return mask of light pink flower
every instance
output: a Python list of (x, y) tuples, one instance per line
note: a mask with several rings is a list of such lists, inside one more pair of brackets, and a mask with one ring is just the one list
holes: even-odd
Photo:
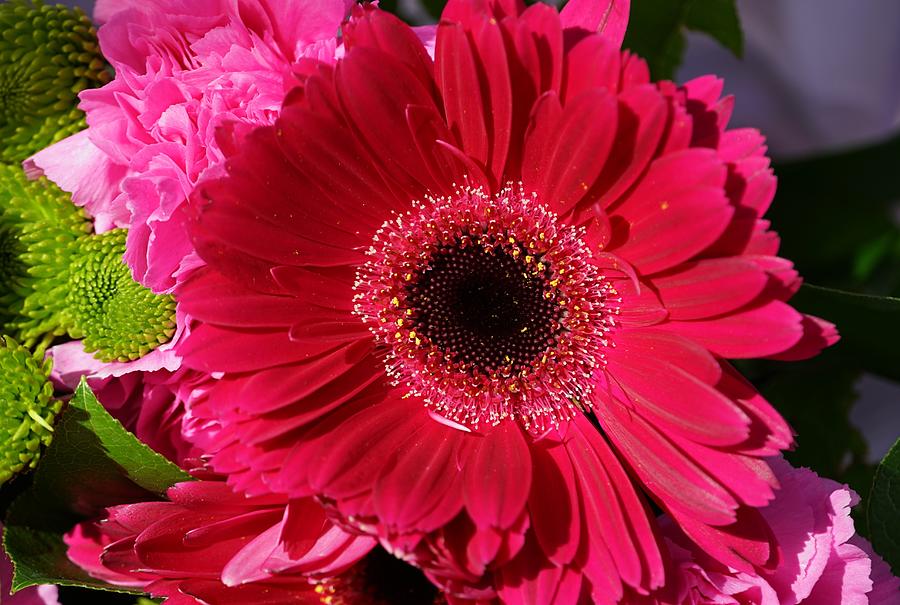
[(771, 459), (770, 463), (781, 485), (773, 502), (760, 511), (770, 526), (779, 545), (780, 559), (778, 568), (750, 573), (729, 568), (715, 561), (689, 540), (671, 523), (663, 523), (663, 532), (673, 559), (674, 575), (665, 593), (645, 601), (661, 605), (893, 605), (900, 603), (900, 581), (892, 575), (887, 565), (855, 531), (850, 509), (860, 499), (849, 487), (818, 476), (808, 469), (794, 469), (782, 459)]
[(119, 2), (99, 0), (96, 9), (97, 19), (104, 22), (98, 33), (102, 52), (115, 69), (116, 78), (105, 87), (84, 92), (80, 100), (90, 128), (37, 154), (28, 164), (32, 174), (42, 172), (70, 192), (94, 217), (98, 232), (116, 226), (130, 226), (126, 258), (137, 280), (157, 291), (166, 291), (176, 283), (178, 273), (200, 262), (185, 231), (181, 205), (200, 177), (218, 174), (223, 157), (217, 133), (227, 129), (230, 141), (258, 125), (273, 123), (287, 90), (296, 84), (294, 72), (305, 57), (327, 62), (333, 60), (337, 46), (336, 34), (347, 9), (347, 0), (155, 0)]

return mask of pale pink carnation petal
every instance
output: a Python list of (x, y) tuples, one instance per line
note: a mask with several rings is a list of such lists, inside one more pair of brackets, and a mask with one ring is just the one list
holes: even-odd
[(75, 204), (84, 208), (93, 219), (95, 231), (99, 233), (117, 227), (126, 227), (129, 223), (129, 212), (117, 199), (120, 184), (126, 172), (125, 167), (115, 163), (91, 142), (87, 131), (81, 131), (48, 147), (26, 160), (25, 165), (26, 172), (32, 177), (45, 176), (64, 190), (72, 194), (72, 199)]
[[(893, 605), (900, 602), (900, 582), (865, 540), (856, 535), (849, 509), (860, 500), (848, 487), (818, 476), (808, 469), (796, 469), (780, 458), (771, 458), (769, 462), (781, 486), (771, 504), (759, 510), (767, 521), (779, 546), (780, 558), (778, 568), (771, 570), (759, 569), (749, 572), (727, 568), (714, 561), (666, 518), (660, 522), (677, 572), (665, 588), (646, 602), (664, 605)], [(636, 602), (645, 603), (641, 597)]]

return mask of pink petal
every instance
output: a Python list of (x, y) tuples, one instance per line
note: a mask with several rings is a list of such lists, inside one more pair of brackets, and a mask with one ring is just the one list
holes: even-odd
[(536, 447), (532, 448), (533, 472), (532, 488), (528, 504), (531, 517), (531, 524), (540, 547), (549, 559), (560, 566), (569, 563), (574, 557), (581, 543), (581, 522), (580, 504), (574, 472), (568, 453), (562, 445), (552, 447)]
[(74, 203), (83, 207), (94, 220), (95, 231), (99, 233), (118, 227), (128, 227), (130, 214), (123, 201), (118, 197), (120, 184), (127, 170), (126, 166), (113, 163), (110, 158), (93, 144), (88, 135), (89, 130), (83, 130), (40, 151), (25, 162), (25, 167), (31, 176), (44, 175), (65, 191), (70, 192)]
[(628, 225), (628, 239), (614, 251), (636, 267), (643, 275), (668, 269), (695, 256), (717, 239), (730, 221), (733, 211), (722, 189), (726, 171), (712, 150), (689, 149), (666, 156), (655, 161), (641, 182), (610, 215), (614, 218), (621, 217)]
[(630, 0), (571, 0), (564, 7), (560, 13), (560, 19), (564, 28), (579, 28), (600, 33), (604, 38), (608, 39), (617, 46), (620, 46), (624, 38), (628, 22), (630, 7)]
[(585, 417), (579, 416), (575, 422), (572, 438), (567, 445), (579, 482), (583, 505), (586, 536), (589, 551), (603, 544), (607, 547), (622, 581), (641, 590), (647, 590), (658, 587), (663, 581), (663, 563), (657, 539), (651, 526), (647, 508), (635, 492), (631, 481), (600, 434)]
[(623, 91), (619, 96), (619, 115), (615, 141), (607, 163), (591, 194), (597, 196), (597, 203), (605, 209), (618, 200), (623, 193), (633, 184), (644, 171), (654, 155), (666, 124), (667, 103), (654, 86), (646, 85)]
[(553, 92), (542, 98), (533, 115), (533, 120), (525, 140), (523, 180), (527, 188), (534, 191), (559, 214), (563, 214), (576, 205), (586, 194), (603, 169), (614, 140), (618, 110), (615, 96), (604, 90), (593, 88), (568, 101), (564, 112), (540, 112), (540, 103), (558, 102)]
[(709, 523), (726, 524), (734, 521), (734, 512), (738, 504), (732, 495), (722, 486), (699, 467), (693, 460), (678, 449), (661, 433), (640, 416), (630, 411), (629, 407), (605, 393), (594, 391), (597, 398), (594, 405), (595, 411), (615, 447), (646, 488), (668, 507), (686, 511), (692, 516)]
[(685, 322), (673, 322), (665, 324), (663, 328), (691, 339), (706, 347), (715, 354), (725, 358), (748, 358), (770, 356), (789, 350), (801, 340), (803, 333), (803, 317), (791, 307), (780, 301), (773, 301), (735, 313), (718, 318)]
[[(736, 404), (709, 385), (674, 365), (660, 359), (654, 353), (652, 345), (646, 347), (645, 340), (621, 338), (629, 333), (624, 332), (617, 336), (617, 347), (609, 351), (607, 370), (622, 388), (639, 414), (664, 430), (696, 442), (711, 445), (729, 445), (742, 442), (749, 435), (749, 419)], [(683, 353), (690, 354), (689, 349), (685, 348)]]
[(673, 509), (668, 511), (688, 537), (710, 556), (733, 569), (756, 575), (755, 567), (767, 567), (777, 563), (777, 552), (775, 548), (773, 534), (765, 519), (756, 509), (743, 506), (737, 509), (735, 522), (725, 526), (714, 526), (705, 524), (687, 515), (678, 512)]
[[(380, 519), (386, 526), (404, 533), (411, 530), (431, 531), (450, 521), (461, 510), (463, 499), (459, 489), (454, 489), (458, 469), (457, 464), (458, 450), (465, 434), (433, 422), (427, 422), (423, 427), (395, 447), (396, 462), (378, 477), (374, 487), (373, 497), (376, 510)], [(428, 523), (422, 523), (427, 516)]]
[(785, 361), (793, 361), (807, 359), (816, 355), (826, 348), (836, 343), (841, 338), (835, 325), (820, 318), (804, 314), (802, 322), (803, 335), (799, 341), (789, 349), (775, 355), (770, 356), (770, 358)]
[(655, 276), (651, 282), (657, 290), (672, 320), (690, 320), (719, 315), (733, 311), (753, 301), (763, 290), (768, 280), (765, 273), (753, 263), (737, 258), (724, 258), (698, 261), (679, 267), (678, 270)]
[(507, 529), (515, 522), (524, 509), (532, 482), (532, 465), (531, 454), (518, 424), (514, 422), (503, 422), (498, 426), (490, 429), (483, 435), (472, 435), (468, 440), (479, 440), (466, 461), (464, 485), (465, 504), (470, 516), (479, 528), (492, 527)]
[(561, 98), (564, 103), (585, 91), (597, 88), (602, 88), (612, 91), (618, 91), (620, 72), (620, 60), (621, 54), (617, 45), (605, 37), (593, 36), (585, 36), (568, 49), (564, 57), (564, 68)]

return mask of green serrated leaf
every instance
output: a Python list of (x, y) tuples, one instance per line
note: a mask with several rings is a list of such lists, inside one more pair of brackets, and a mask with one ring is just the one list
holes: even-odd
[(869, 499), (868, 516), (871, 539), (875, 550), (889, 563), (895, 574), (900, 574), (900, 440), (899, 438), (877, 468)]
[(55, 429), (55, 436), (34, 476), (32, 485), (10, 505), (4, 531), (4, 545), (16, 569), (11, 589), (18, 590), (33, 585), (47, 583), (140, 593), (93, 579), (68, 560), (62, 536), (80, 521), (98, 516), (106, 506), (161, 498), (168, 487), (177, 482), (191, 480), (189, 475), (142, 443), (106, 412), (83, 379)]
[(798, 310), (823, 318), (837, 324), (842, 339), (833, 347), (833, 354), (849, 361), (852, 365), (900, 381), (900, 366), (897, 362), (896, 343), (900, 341), (900, 298), (882, 297), (855, 293), (805, 284), (791, 302)]
[(676, 71), (682, 61), (685, 47), (685, 31), (689, 29), (710, 35), (739, 57), (743, 52), (743, 37), (734, 0), (642, 0), (631, 4), (629, 23), (623, 46), (647, 60), (653, 79), (673, 79)]

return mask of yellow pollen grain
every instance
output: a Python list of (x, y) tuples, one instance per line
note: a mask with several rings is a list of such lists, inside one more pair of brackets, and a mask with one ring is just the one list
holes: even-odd
[(392, 298), (391, 303), (394, 306), (399, 306), (399, 300), (396, 296)]
[(404, 323), (404, 321), (401, 317), (396, 320), (396, 324), (398, 327), (402, 327)]
[(526, 255), (525, 257), (525, 261), (526, 263), (530, 263), (533, 261), (534, 257), (530, 255)]
[(559, 285), (560, 281), (559, 279), (555, 279), (553, 280), (552, 280), (548, 283), (553, 287), (555, 287)]

